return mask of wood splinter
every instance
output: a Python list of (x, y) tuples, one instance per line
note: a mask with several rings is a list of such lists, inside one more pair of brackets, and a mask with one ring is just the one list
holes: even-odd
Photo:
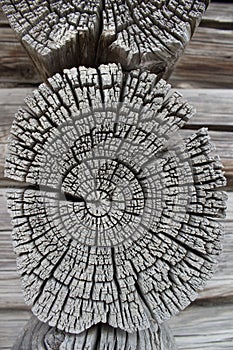
[(26, 301), (39, 320), (68, 333), (79, 334), (101, 322), (132, 334), (150, 328), (152, 318), (159, 324), (184, 309), (195, 298), (198, 292), (212, 275), (221, 246), (222, 229), (216, 219), (224, 216), (226, 195), (218, 188), (226, 184), (219, 159), (211, 154), (213, 150), (206, 128), (182, 140), (177, 133), (193, 114), (193, 108), (176, 92), (172, 92), (169, 85), (155, 74), (135, 70), (127, 74), (118, 65), (101, 65), (98, 69), (81, 67), (65, 70), (63, 75), (57, 74), (48, 80), (48, 85), (43, 84), (26, 99), (26, 108), (19, 110), (12, 128), (6, 165), (5, 175), (18, 181), (28, 183), (29, 188), (9, 191), (8, 202), (12, 218), (14, 247)]
[(77, 67), (81, 65), (95, 67), (102, 63), (120, 63), (125, 71), (139, 68), (157, 73), (162, 73), (165, 78), (170, 74), (176, 62), (183, 52), (201, 19), (209, 3), (209, 0), (145, 0), (141, 1), (135, 0), (97, 0), (93, 1), (79, 0), (60, 1), (54, 0), (1, 0), (3, 10), (7, 16), (12, 27), (16, 33), (44, 79), (66, 68)]

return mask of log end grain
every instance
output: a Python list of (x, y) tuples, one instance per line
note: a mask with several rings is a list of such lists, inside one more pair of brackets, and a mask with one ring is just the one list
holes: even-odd
[(107, 349), (116, 350), (124, 349), (127, 350), (146, 350), (176, 350), (177, 348), (173, 337), (169, 329), (165, 324), (159, 325), (153, 322), (149, 329), (142, 331), (138, 331), (132, 334), (129, 334), (119, 329), (113, 328), (107, 325), (101, 324), (94, 326), (78, 335), (65, 333), (49, 326), (39, 321), (34, 317), (32, 317), (12, 349), (13, 350), (60, 350), (64, 349), (69, 350), (76, 350), (74, 349), (84, 350), (88, 348), (90, 350), (109, 350)]
[(2, 7), (7, 16), (12, 27), (16, 32), (44, 79), (66, 68), (76, 67), (81, 65), (90, 66), (96, 66), (100, 63), (121, 63), (124, 69), (128, 70), (140, 68), (145, 69), (168, 76), (177, 60), (183, 52), (208, 5), (209, 0), (192, 0), (186, 1), (182, 0), (156, 1), (152, 0), (142, 1), (129, 0), (125, 1), (97, 0), (91, 2), (80, 0), (73, 0), (62, 3), (55, 1), (28, 1), (2, 0)]
[(95, 69), (82, 67), (65, 71), (63, 75), (57, 74), (49, 80), (49, 86), (43, 84), (26, 99), (27, 108), (19, 110), (12, 128), (6, 165), (6, 176), (30, 184), (28, 188), (10, 191), (8, 201), (13, 223), (13, 240), (26, 300), (40, 320), (71, 333), (79, 333), (99, 322), (105, 323), (131, 333), (149, 327), (151, 317), (161, 323), (187, 306), (212, 275), (216, 264), (216, 257), (221, 251), (222, 229), (217, 219), (224, 217), (226, 196), (220, 188), (225, 185), (225, 179), (219, 159), (213, 155), (213, 148), (206, 129), (201, 129), (191, 136), (182, 139), (178, 131), (193, 114), (193, 108), (176, 92), (172, 92), (169, 85), (154, 74), (137, 70), (126, 75), (119, 66), (112, 64)]

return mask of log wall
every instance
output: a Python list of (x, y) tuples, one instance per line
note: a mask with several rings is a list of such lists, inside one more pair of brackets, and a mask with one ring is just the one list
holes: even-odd
[[(183, 131), (183, 135), (189, 133), (193, 130), (205, 126), (209, 128), (210, 134), (224, 165), (228, 181), (227, 192), (229, 197), (223, 251), (216, 274), (192, 305), (171, 320), (169, 324), (176, 338), (177, 344), (181, 350), (224, 350), (233, 348), (233, 223), (233, 101), (233, 4), (220, 2), (211, 4), (203, 20), (192, 41), (186, 49), (185, 55), (180, 60), (170, 80), (174, 87), (182, 89), (182, 94), (199, 110)], [(4, 163), (8, 134), (16, 111), (23, 102), (24, 97), (40, 82), (40, 78), (1, 12), (0, 13), (0, 209), (0, 219), (1, 223), (0, 232), (0, 350), (9, 350), (31, 314), (29, 310), (24, 303), (20, 285), (20, 281), (16, 271), (15, 257), (12, 251), (11, 236), (11, 223), (7, 212), (5, 195), (6, 189), (11, 183), (3, 177)]]

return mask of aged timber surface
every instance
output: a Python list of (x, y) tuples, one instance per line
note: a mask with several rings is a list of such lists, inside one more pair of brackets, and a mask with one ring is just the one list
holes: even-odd
[[(233, 109), (232, 105), (233, 97), (233, 42), (232, 38), (233, 4), (212, 3), (193, 41), (186, 50), (186, 53), (179, 63), (171, 80), (174, 85), (186, 88), (180, 92), (197, 108), (198, 113), (189, 123), (184, 133), (191, 133), (193, 129), (197, 129), (203, 126), (207, 126), (214, 142), (224, 164), (228, 182), (227, 188), (229, 197), (227, 219), (225, 225), (225, 239), (218, 269), (214, 277), (200, 294), (199, 299), (183, 312), (169, 322), (180, 350), (224, 350), (233, 348), (233, 223), (233, 168)], [(11, 226), (6, 207), (5, 192), (9, 182), (3, 179), (3, 165), (7, 140), (14, 114), (26, 95), (32, 91), (31, 85), (35, 85), (40, 81), (34, 69), (10, 30), (4, 17), (0, 14), (0, 84), (5, 89), (0, 89), (0, 220), (1, 224), (0, 231), (0, 350), (9, 350), (23, 327), (32, 315), (24, 303), (20, 285), (20, 281), (16, 271), (15, 257), (12, 251), (11, 234)], [(10, 88), (17, 86), (26, 86), (16, 89)]]
[[(190, 350), (199, 349), (220, 350), (232, 348), (233, 340), (232, 324), (233, 318), (233, 276), (232, 272), (233, 260), (232, 256), (233, 246), (233, 192), (231, 192), (233, 184), (233, 127), (232, 108), (233, 90), (225, 89), (182, 89), (182, 93), (198, 110), (197, 114), (189, 123), (187, 128), (183, 130), (184, 134), (191, 133), (195, 129), (205, 126), (209, 128), (211, 136), (217, 146), (217, 153), (221, 155), (225, 168), (228, 180), (228, 192), (229, 198), (227, 219), (225, 225), (225, 237), (223, 250), (218, 269), (214, 277), (200, 294), (199, 298), (192, 306), (170, 321), (170, 325), (176, 338), (180, 349)], [(0, 233), (0, 350), (9, 350), (19, 332), (31, 315), (24, 303), (20, 285), (20, 281), (16, 271), (15, 257), (12, 251), (11, 234), (11, 226), (9, 216), (7, 212), (5, 194), (9, 181), (2, 178), (6, 145), (13, 116), (19, 105), (23, 105), (23, 98), (33, 90), (31, 88), (9, 89), (0, 89), (0, 137), (1, 157), (0, 206), (1, 210), (0, 217), (1, 224)]]
[[(227, 219), (225, 225), (225, 237), (223, 250), (217, 271), (214, 277), (200, 294), (199, 298), (194, 304), (174, 318), (169, 323), (172, 330), (176, 338), (179, 348), (186, 350), (202, 349), (217, 350), (232, 349), (233, 339), (232, 329), (233, 319), (233, 275), (232, 271), (233, 259), (232, 255), (233, 243), (233, 192), (228, 192), (229, 199)], [(12, 253), (10, 237), (11, 231), (10, 219), (6, 212), (5, 189), (1, 189), (0, 195), (1, 215), (2, 224), (0, 234), (0, 247), (1, 245), (0, 267), (0, 349), (9, 350), (18, 334), (32, 314), (24, 303), (19, 280), (16, 270), (14, 253)]]
[[(223, 163), (224, 164), (229, 187), (233, 188), (233, 138), (230, 131), (233, 131), (232, 104), (233, 98), (233, 90), (229, 89), (182, 89), (180, 91), (189, 102), (196, 108), (197, 112), (196, 114), (185, 127), (187, 129), (198, 129), (204, 126), (205, 127), (209, 128), (212, 141), (215, 143), (217, 152), (220, 156)], [(3, 176), (3, 169), (4, 165), (7, 141), (12, 122), (14, 118), (14, 114), (19, 107), (23, 105), (23, 101), (26, 95), (32, 93), (32, 88), (8, 88), (4, 89), (0, 89), (0, 172), (0, 180), (4, 180), (4, 182), (0, 182), (0, 187), (7, 184)], [(193, 130), (184, 130), (181, 134), (191, 134)]]
[[(170, 80), (174, 87), (196, 88), (200, 87), (205, 88), (231, 88), (233, 84), (233, 42), (232, 38), (233, 32), (233, 4), (224, 3), (211, 3), (200, 25), (190, 43), (186, 48), (185, 53), (180, 60)], [(23, 86), (34, 85), (41, 81), (33, 65), (27, 55), (25, 50), (18, 41), (12, 29), (10, 28), (6, 19), (0, 10), (0, 87)]]

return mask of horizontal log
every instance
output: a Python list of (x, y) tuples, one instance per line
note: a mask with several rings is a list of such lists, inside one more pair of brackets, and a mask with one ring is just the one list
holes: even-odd
[[(233, 84), (233, 44), (232, 42), (233, 4), (218, 4), (212, 3), (209, 7), (203, 21), (203, 26), (198, 28), (184, 54), (177, 66), (170, 80), (175, 87), (182, 87), (231, 88)], [(0, 19), (0, 86), (17, 86), (34, 85), (39, 83), (40, 79), (34, 67), (23, 48), (17, 40), (12, 30), (7, 26), (5, 17), (1, 16)], [(227, 23), (227, 29), (223, 30), (225, 23)]]
[[(153, 317), (161, 322), (183, 309), (196, 297), (196, 293), (212, 275), (216, 257), (219, 253), (221, 230), (213, 217), (221, 218), (225, 207), (225, 200), (221, 192), (214, 190), (225, 184), (219, 163), (209, 156), (210, 146), (204, 129), (184, 140), (183, 150), (171, 152), (165, 145), (170, 132), (178, 130), (192, 115), (192, 108), (175, 92), (169, 92), (169, 86), (163, 81), (157, 81), (157, 75), (132, 71), (121, 84), (123, 79), (120, 67), (113, 64), (95, 69), (80, 68), (65, 71), (63, 76), (57, 75), (49, 80), (50, 89), (43, 84), (26, 101), (26, 109), (21, 109), (17, 115), (11, 137), (6, 165), (7, 176), (13, 179), (47, 187), (46, 193), (32, 188), (10, 194), (14, 245), (27, 303), (39, 319), (68, 332), (81, 332), (97, 322), (106, 322), (110, 325), (130, 332), (137, 329), (141, 330), (148, 324), (147, 307)], [(111, 102), (111, 118), (99, 106), (100, 102), (107, 106)], [(140, 225), (136, 224), (134, 217), (141, 215), (143, 208), (148, 215), (142, 215)], [(125, 194), (125, 187), (130, 194), (126, 198), (116, 197), (116, 191)], [(104, 259), (100, 280), (98, 265), (103, 253)], [(144, 253), (140, 257), (132, 253), (142, 247)], [(187, 193), (189, 181), (193, 181), (192, 193)], [(164, 154), (158, 162), (154, 157), (159, 151)], [(132, 322), (125, 318), (127, 312), (133, 315)], [(114, 107), (118, 101), (122, 101), (116, 113)], [(145, 191), (139, 186), (138, 181), (142, 181)], [(88, 298), (88, 307), (81, 301)], [(68, 196), (66, 201), (61, 199), (64, 193)], [(91, 247), (87, 257), (86, 244)], [(63, 180), (61, 194), (60, 187), (60, 176)], [(134, 128), (133, 120), (138, 121), (138, 125)], [(124, 302), (128, 297), (130, 302), (125, 306)], [(143, 115), (139, 112), (143, 102)], [(185, 209), (185, 220), (181, 215)], [(161, 205), (157, 202), (161, 195)], [(106, 289), (109, 296), (105, 300)], [(138, 294), (145, 304), (141, 304)], [(144, 196), (148, 199), (142, 204)], [(155, 217), (160, 216), (158, 224)], [(185, 159), (189, 155), (189, 164)], [(98, 186), (95, 192), (95, 180)], [(169, 221), (171, 211), (173, 219)], [(81, 273), (84, 263), (85, 271)], [(96, 254), (99, 260), (93, 259)], [(85, 109), (88, 119), (83, 113)], [(147, 256), (145, 264), (143, 256)], [(159, 208), (165, 208), (161, 213)], [(132, 281), (138, 275), (138, 280)]]
[[(190, 43), (187, 47), (185, 53), (181, 58), (176, 67), (170, 79), (170, 81), (174, 87), (193, 88), (232, 88), (233, 84), (233, 42), (232, 40), (233, 30), (225, 30), (213, 28), (207, 28), (199, 27), (193, 37)], [(232, 13), (233, 11), (233, 5), (232, 7)]]
[(203, 27), (209, 27), (225, 29), (232, 29), (233, 19), (233, 15), (231, 9), (232, 9), (232, 5), (231, 1), (226, 2), (222, 1), (219, 1), (219, 3), (214, 3), (214, 0), (209, 7), (207, 12), (205, 14), (200, 25)]
[[(2, 20), (0, 23), (0, 85), (4, 86), (6, 82), (7, 86), (13, 86), (19, 83), (24, 85), (28, 84), (33, 85), (39, 83), (41, 80), (33, 64), (26, 54), (25, 50), (20, 43), (12, 29), (7, 25), (2, 25)], [(2, 13), (1, 19), (3, 17), (5, 22), (6, 21), (5, 17)], [(9, 81), (9, 85), (7, 84)]]
[[(223, 254), (216, 274), (201, 293), (197, 302), (174, 318), (171, 322), (172, 329), (176, 336), (180, 349), (185, 350), (203, 349), (208, 350), (218, 350), (231, 349), (233, 340), (231, 325), (233, 321), (233, 308), (232, 304), (223, 305), (227, 301), (232, 301), (233, 278), (232, 273), (233, 260), (232, 255), (233, 244), (232, 229), (233, 208), (232, 201), (232, 193), (230, 196)], [(218, 9), (208, 18), (208, 11), (202, 26), (215, 29), (209, 32), (204, 41), (199, 39), (188, 57), (184, 56), (177, 67), (178, 73), (173, 76), (171, 81), (177, 86), (190, 87), (232, 87), (232, 44), (226, 30), (222, 31), (214, 30), (218, 28), (232, 28), (232, 4), (213, 4), (209, 7)], [(1, 220), (0, 240), (0, 350), (9, 350), (31, 314), (26, 308), (24, 303), (19, 280), (16, 270), (15, 257), (12, 251), (11, 234), (11, 227), (8, 214), (2, 208), (6, 208), (4, 197), (0, 196)], [(222, 155), (227, 157), (223, 159), (228, 179), (228, 189), (233, 186), (232, 165), (232, 137), (230, 131), (232, 131), (232, 90), (225, 91), (215, 90), (210, 91), (204, 90), (184, 90), (183, 94), (198, 108), (198, 114), (187, 127), (191, 129), (196, 129), (203, 125), (208, 126), (213, 132), (212, 137), (216, 137)], [(12, 58), (5, 56), (7, 41), (0, 41), (0, 84), (7, 86), (38, 84), (39, 80), (36, 76), (34, 68), (25, 55), (24, 51), (15, 40), (8, 48)], [(2, 148), (5, 152), (6, 141), (14, 113), (25, 97), (31, 90), (18, 89), (18, 94), (14, 89), (10, 90), (6, 89), (5, 94), (0, 94), (0, 116), (4, 114), (4, 121), (0, 122), (0, 144), (3, 140)], [(196, 59), (195, 47), (198, 48), (211, 40), (215, 41), (206, 53), (204, 47)], [(6, 27), (8, 22), (0, 15), (0, 27)], [(8, 186), (9, 182), (1, 181), (1, 186)], [(218, 59), (212, 56), (218, 48)], [(4, 36), (7, 40), (11, 36), (5, 32)], [(205, 33), (206, 29), (200, 28), (199, 31)], [(12, 77), (9, 84), (9, 73)], [(1, 171), (3, 175), (3, 163), (2, 163)], [(204, 306), (198, 305), (202, 302)], [(194, 58), (190, 63), (190, 58)]]
[[(229, 131), (229, 126), (233, 125), (232, 112), (233, 90), (229, 89), (180, 89), (181, 94), (193, 105), (196, 110), (196, 114), (189, 122), (190, 128), (195, 126), (199, 127), (204, 126), (208, 127), (212, 130), (222, 130)], [(9, 122), (9, 127), (14, 119), (14, 115), (20, 106), (24, 106), (24, 100), (27, 95), (31, 94), (34, 88), (30, 87), (25, 88), (0, 88), (0, 131), (2, 128), (2, 122)]]
[(27, 322), (31, 316), (31, 315), (30, 311), (6, 309), (8, 310), (1, 310), (0, 315), (0, 350), (10, 350), (18, 337), (22, 331)]
[(186, 310), (178, 316), (171, 320), (169, 324), (174, 335), (179, 349), (186, 350), (221, 350), (232, 349), (233, 337), (232, 333), (233, 315), (233, 304), (220, 304), (218, 305), (210, 305), (206, 307), (193, 306)]

